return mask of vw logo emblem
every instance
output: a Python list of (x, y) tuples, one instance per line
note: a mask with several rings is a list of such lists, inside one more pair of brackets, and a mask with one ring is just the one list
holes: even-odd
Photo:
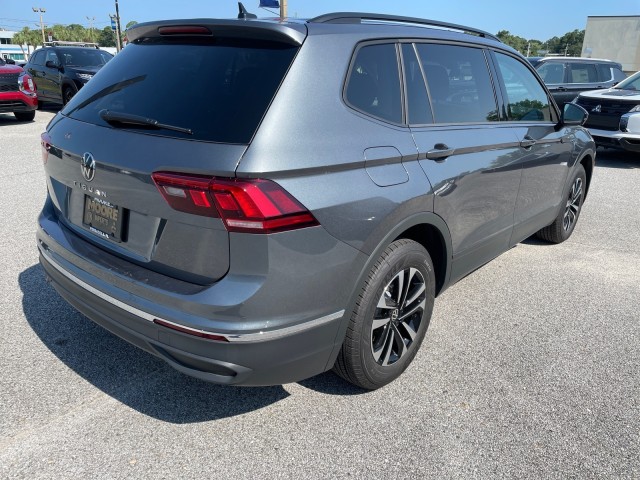
[(96, 163), (94, 158), (92, 154), (86, 151), (83, 155), (81, 162), (81, 169), (83, 177), (88, 181), (92, 181), (95, 175), (95, 169)]
[(592, 109), (591, 112), (596, 113), (601, 113), (601, 107), (602, 109), (601, 105), (598, 105)]

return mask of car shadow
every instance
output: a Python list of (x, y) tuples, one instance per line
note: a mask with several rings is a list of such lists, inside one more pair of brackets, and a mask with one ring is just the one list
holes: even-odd
[(596, 156), (596, 167), (604, 168), (627, 169), (633, 169), (640, 168), (640, 153), (630, 152), (612, 149), (598, 148)]
[(33, 120), (25, 121), (21, 121), (16, 118), (12, 113), (0, 113), (0, 126), (5, 125), (26, 124), (33, 123)]
[[(26, 320), (42, 342), (56, 357), (77, 374), (113, 398), (146, 415), (168, 422), (180, 424), (202, 422), (232, 417), (263, 408), (286, 398), (290, 395), (282, 386), (262, 387), (238, 387), (218, 385), (193, 378), (175, 371), (162, 360), (133, 346), (89, 320), (66, 303), (47, 281), (42, 267), (37, 263), (20, 273), (18, 281), (22, 292), (22, 306)], [(344, 381), (330, 371), (299, 383), (304, 387), (318, 392), (335, 395), (352, 395), (366, 392)]]

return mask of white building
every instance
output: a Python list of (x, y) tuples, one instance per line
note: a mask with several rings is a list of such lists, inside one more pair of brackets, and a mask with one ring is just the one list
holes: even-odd
[[(12, 43), (12, 38), (16, 32), (5, 30), (0, 30), (0, 56), (3, 58), (10, 58), (16, 61), (26, 61), (25, 55), (22, 48), (18, 45)], [(27, 50), (25, 46), (24, 51), (25, 53)]]
[(596, 58), (606, 58), (621, 63), (625, 73), (630, 74), (640, 70), (640, 16), (588, 16), (582, 51), (582, 56)]

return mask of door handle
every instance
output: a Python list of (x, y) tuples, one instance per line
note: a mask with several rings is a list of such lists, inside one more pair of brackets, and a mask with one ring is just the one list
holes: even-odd
[(438, 161), (442, 161), (453, 154), (455, 150), (442, 143), (439, 143), (433, 146), (435, 148), (426, 152), (426, 159), (434, 160)]
[(527, 134), (521, 142), (520, 141), (520, 146), (525, 149), (528, 149), (535, 145), (537, 141), (528, 135)]

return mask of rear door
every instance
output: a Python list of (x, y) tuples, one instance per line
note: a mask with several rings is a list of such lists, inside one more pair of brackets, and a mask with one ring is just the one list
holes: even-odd
[[(468, 46), (422, 43), (402, 45), (404, 70), (408, 100), (408, 118), (419, 153), (420, 164), (431, 182), (434, 192), (434, 212), (445, 220), (450, 230), (453, 250), (452, 282), (487, 262), (508, 248), (512, 232), (514, 211), (521, 175), (521, 148), (510, 126), (500, 121), (498, 98), (494, 89), (486, 53), (483, 49)], [(425, 90), (424, 78), (428, 87), (428, 96)]]
[(587, 62), (572, 62), (567, 63), (567, 70), (568, 82), (566, 86), (566, 90), (562, 96), (562, 102), (557, 102), (560, 107), (565, 103), (571, 102), (575, 98), (583, 91), (598, 89), (605, 87), (601, 81), (595, 63)]

